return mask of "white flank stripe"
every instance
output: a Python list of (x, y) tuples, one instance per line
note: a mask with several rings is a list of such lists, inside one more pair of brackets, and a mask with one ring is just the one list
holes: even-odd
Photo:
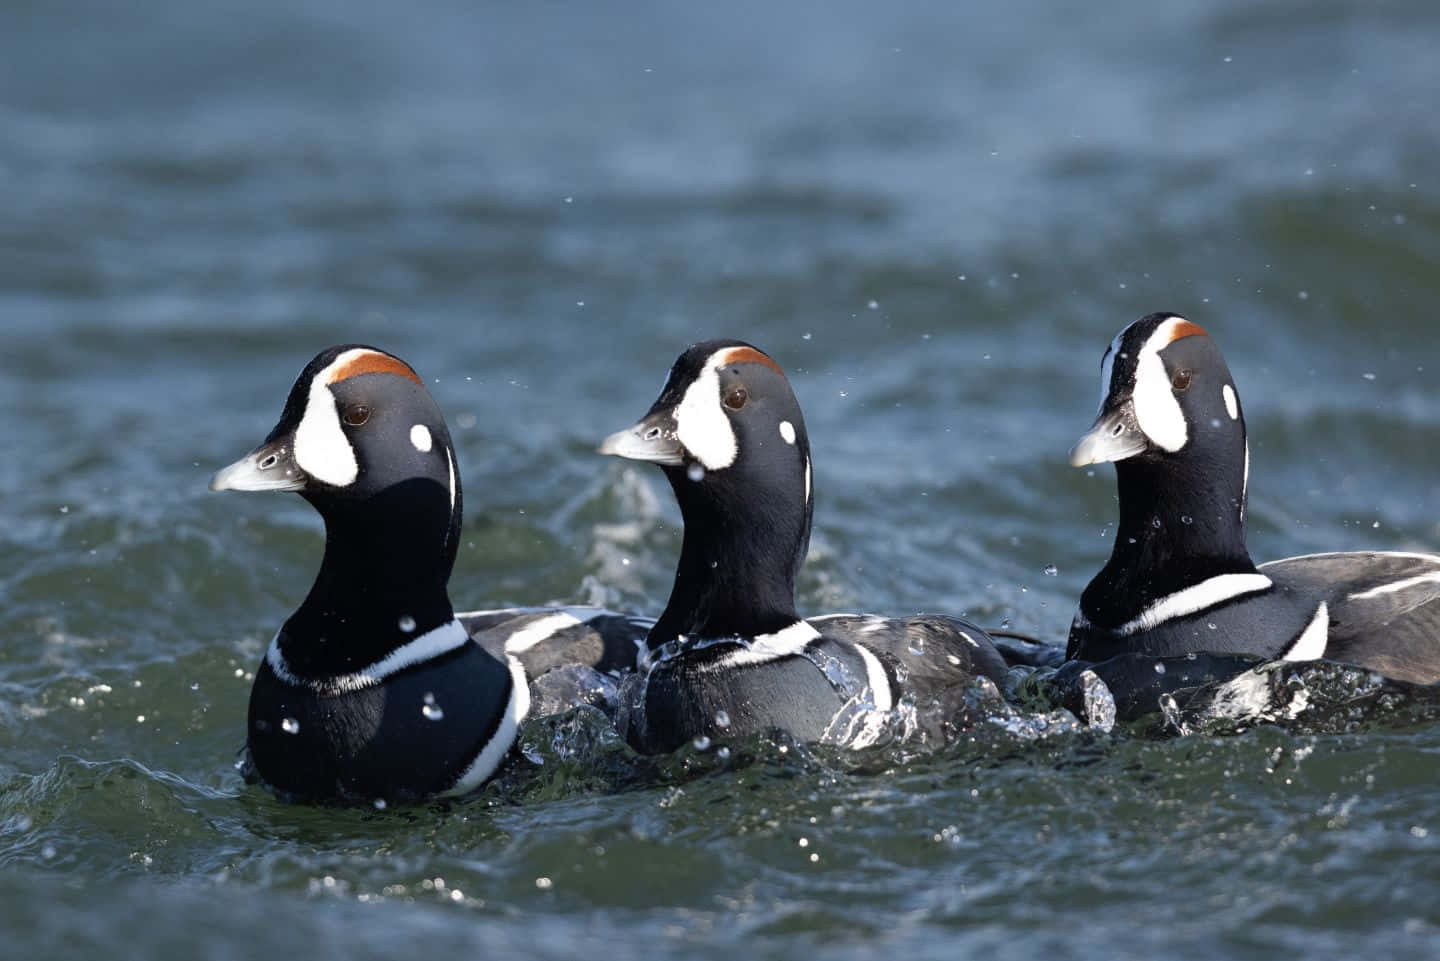
[(1424, 574), (1370, 589), (1366, 591), (1356, 593), (1349, 596), (1350, 601), (1364, 600), (1388, 594), (1400, 592), (1428, 583), (1440, 584), (1440, 571)]
[(492, 737), (452, 787), (439, 796), (457, 796), (467, 793), (482, 784), (497, 768), (515, 741), (520, 723), (527, 717), (530, 707), (530, 695), (527, 678), (519, 661), (512, 657), (507, 657), (512, 683), (510, 694), (501, 721)]
[(277, 677), (284, 682), (293, 686), (303, 687), (322, 694), (330, 694), (357, 691), (379, 685), (385, 678), (404, 669), (450, 652), (469, 642), (469, 636), (458, 619), (454, 619), (421, 635), (380, 660), (355, 673), (314, 680), (300, 678), (289, 670), (278, 644), (278, 633), (267, 651), (266, 660)]
[(801, 653), (808, 643), (821, 636), (819, 631), (802, 619), (773, 634), (757, 635), (747, 643), (741, 638), (742, 648), (717, 662), (710, 670), (719, 670), (736, 666), (758, 665)]
[(1243, 596), (1272, 589), (1273, 584), (1269, 578), (1261, 574), (1226, 574), (1217, 576), (1158, 600), (1136, 618), (1118, 628), (1116, 634), (1126, 636), (1152, 629), (1160, 624), (1208, 609)]
[(524, 653), (552, 636), (560, 630), (582, 623), (582, 620), (566, 612), (559, 612), (539, 619), (527, 625), (507, 638), (504, 647), (507, 654), (517, 654)]
[(855, 646), (865, 664), (868, 683), (872, 693), (873, 702), (876, 709), (882, 711), (890, 711), (894, 705), (893, 691), (883, 666), (876, 655), (858, 642)]
[(1309, 661), (1321, 658), (1325, 651), (1328, 640), (1329, 617), (1327, 603), (1321, 602), (1313, 619), (1281, 659), (1288, 661)]

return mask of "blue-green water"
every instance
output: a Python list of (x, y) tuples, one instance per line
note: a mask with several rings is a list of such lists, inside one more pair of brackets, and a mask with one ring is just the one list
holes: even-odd
[(231, 768), (261, 647), (308, 586), (323, 543), (318, 520), (296, 497), (209, 495), (204, 480), (264, 436), (303, 362), (330, 342), (366, 340), (405, 356), (430, 380), (458, 444), (469, 514), (451, 593), (465, 608), (565, 600), (657, 612), (678, 550), (677, 514), (653, 471), (595, 457), (594, 443), (645, 411), (674, 355), (701, 337), (740, 336), (767, 348), (791, 373), (814, 444), (818, 510), (802, 610), (950, 610), (1061, 641), (1080, 590), (1108, 553), (1114, 506), (1111, 473), (1069, 470), (1063, 455), (1094, 414), (1099, 356), (1117, 328), (1149, 310), (1180, 310), (1215, 333), (1242, 388), (1254, 451), (1250, 540), (1257, 560), (1334, 548), (1440, 549), (1440, 182), (1436, 181), (1439, 10), (1425, 0), (1071, 5), (1026, 0), (1004, 4), (423, 4), (381, 9), (341, 3), (10, 4), (0, 14), (0, 388), (8, 456), (0, 464), (0, 911), (5, 956), (211, 958), (444, 956), (1099, 958), (1424, 957), (1440, 943), (1440, 729), (1433, 721), (1158, 738), (1133, 731), (1026, 741), (996, 733), (935, 756), (848, 758), (768, 745), (641, 764), (586, 717), (529, 724), (525, 752), (478, 798), (443, 807), (338, 812), (282, 806)]

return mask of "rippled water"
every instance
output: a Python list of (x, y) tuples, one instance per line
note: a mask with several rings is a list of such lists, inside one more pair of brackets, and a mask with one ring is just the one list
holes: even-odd
[(817, 527), (800, 594), (805, 612), (950, 610), (1061, 641), (1079, 591), (1109, 551), (1113, 479), (1064, 467), (1064, 452), (1093, 415), (1099, 355), (1118, 327), (1151, 309), (1181, 310), (1216, 334), (1242, 389), (1255, 454), (1251, 535), (1256, 560), (1340, 548), (1440, 549), (1440, 285), (1436, 9), (1424, 1), (1065, 5), (1028, 0), (1005, 4), (736, 4), (414, 5), (381, 12), (340, 3), (15, 4), (0, 15), (0, 391), (10, 454), (0, 468), (0, 917), (9, 955), (264, 958), (302, 941), (313, 956), (702, 956), (1127, 957), (1424, 957), (1440, 937), (1440, 726), (1423, 716), (1331, 728), (1015, 737), (991, 731), (939, 755), (842, 757), (791, 745), (739, 744), (652, 762), (633, 758), (588, 714), (529, 724), (525, 752), (477, 799), (441, 807), (332, 812), (280, 805), (231, 769), (261, 646), (309, 585), (322, 545), (319, 521), (297, 498), (208, 495), (206, 476), (264, 436), (302, 364), (329, 342), (365, 340), (402, 354), (430, 380), (459, 446), (469, 512), (452, 591), (461, 607), (588, 601), (656, 613), (678, 549), (677, 515), (655, 473), (593, 456), (594, 443), (644, 411), (675, 354), (704, 336), (753, 339), (791, 371), (816, 451)]

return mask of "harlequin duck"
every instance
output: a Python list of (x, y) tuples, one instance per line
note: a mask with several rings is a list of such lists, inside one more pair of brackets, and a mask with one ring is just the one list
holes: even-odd
[(810, 447), (801, 410), (778, 363), (752, 345), (737, 340), (714, 340), (692, 346), (677, 359), (658, 399), (640, 422), (605, 439), (599, 452), (659, 464), (672, 487), (684, 520), (683, 542), (670, 599), (652, 630), (639, 668), (621, 687), (619, 724), (631, 746), (644, 753), (668, 752), (689, 741), (780, 729), (801, 740), (859, 747), (878, 741), (903, 697), (943, 714), (954, 709), (977, 674), (1002, 681), (1005, 663), (984, 631), (966, 621), (938, 615), (893, 619), (852, 614), (802, 620), (794, 604), (794, 582), (808, 546), (813, 507)]
[(1429, 684), (1440, 679), (1440, 556), (1418, 553), (1329, 553), (1275, 561), (1256, 567), (1247, 551), (1245, 533), (1249, 459), (1244, 418), (1236, 386), (1214, 340), (1199, 326), (1175, 314), (1156, 312), (1126, 327), (1113, 341), (1102, 360), (1102, 403), (1096, 423), (1070, 453), (1074, 467), (1115, 461), (1121, 515), (1110, 560), (1085, 590), (1071, 629), (1068, 656), (1095, 661), (1126, 653), (1164, 656), (1202, 652), (1303, 661), (1324, 658), (1366, 667), (1398, 680)]
[(304, 368), (290, 393), (279, 422), (257, 449), (214, 475), (211, 490), (297, 491), (323, 516), (326, 530), (325, 556), (309, 594), (276, 634), (258, 670), (250, 697), (247, 745), (250, 766), (259, 779), (280, 795), (300, 800), (391, 800), (466, 793), (487, 779), (509, 750), (533, 700), (527, 678), (566, 664), (604, 672), (630, 665), (650, 623), (591, 609), (494, 611), (455, 615), (446, 588), (458, 547), (462, 513), (461, 480), (445, 420), (413, 368), (393, 355), (365, 345), (341, 345), (322, 351)]

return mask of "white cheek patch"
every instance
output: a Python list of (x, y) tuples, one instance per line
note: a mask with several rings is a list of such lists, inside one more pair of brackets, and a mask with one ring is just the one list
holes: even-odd
[(787, 445), (794, 445), (796, 440), (796, 435), (794, 427), (788, 420), (782, 420), (779, 425), (779, 433)]
[(409, 439), (416, 450), (422, 453), (427, 453), (432, 449), (433, 443), (431, 432), (424, 424), (414, 424), (409, 433)]
[(1188, 442), (1188, 425), (1183, 411), (1172, 390), (1171, 383), (1159, 354), (1160, 350), (1169, 345), (1174, 337), (1174, 327), (1186, 322), (1179, 318), (1170, 318), (1158, 327), (1146, 342), (1138, 358), (1135, 383), (1132, 393), (1135, 415), (1141, 429), (1151, 442), (1167, 452), (1174, 453), (1185, 447)]
[(304, 414), (294, 436), (294, 456), (299, 467), (316, 480), (337, 487), (344, 487), (354, 482), (358, 474), (358, 466), (354, 452), (341, 426), (335, 397), (326, 384), (324, 371), (312, 381)]
[(676, 436), (683, 446), (706, 470), (719, 470), (732, 466), (738, 453), (737, 440), (729, 420), (721, 407), (718, 371), (713, 364), (708, 364), (686, 391), (681, 403), (675, 408)]
[(1235, 391), (1231, 385), (1227, 384), (1222, 389), (1223, 398), (1227, 412), (1232, 421), (1239, 419), (1239, 413), (1238, 402)]

